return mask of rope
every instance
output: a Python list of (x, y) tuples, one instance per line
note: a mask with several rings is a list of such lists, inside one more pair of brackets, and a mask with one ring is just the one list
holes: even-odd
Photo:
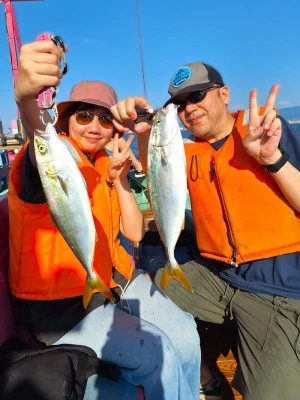
[[(128, 280), (123, 290), (122, 286), (119, 283), (118, 286), (121, 290), (120, 300), (121, 304), (121, 308), (126, 311), (130, 314), (131, 314), (131, 310), (126, 296), (126, 290), (131, 280)], [(123, 304), (126, 303), (126, 305)]]

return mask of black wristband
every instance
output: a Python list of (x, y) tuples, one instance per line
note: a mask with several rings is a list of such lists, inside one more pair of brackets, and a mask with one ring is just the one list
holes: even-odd
[(282, 155), (278, 161), (276, 163), (268, 165), (261, 165), (261, 168), (267, 172), (271, 173), (275, 173), (277, 172), (285, 165), (289, 158), (289, 156), (287, 153), (280, 149)]

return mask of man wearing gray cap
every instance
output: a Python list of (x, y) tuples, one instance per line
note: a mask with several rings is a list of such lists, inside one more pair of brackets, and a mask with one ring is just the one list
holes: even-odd
[(224, 86), (223, 80), (220, 74), (213, 68), (207, 64), (201, 63), (191, 63), (183, 66), (179, 68), (173, 76), (170, 82), (168, 91), (171, 97), (167, 101), (164, 106), (170, 103), (181, 94), (186, 93), (190, 93), (190, 95), (199, 95), (200, 90), (202, 92), (201, 96), (205, 96), (204, 94), (204, 90), (218, 88)]
[[(298, 400), (300, 395), (300, 273), (300, 139), (290, 125), (280, 117), (274, 107), (279, 85), (273, 85), (264, 107), (257, 107), (257, 90), (252, 90), (250, 94), (249, 110), (229, 111), (229, 90), (221, 76), (213, 67), (201, 62), (194, 62), (180, 67), (172, 76), (169, 86), (170, 97), (164, 106), (171, 102), (178, 105), (178, 115), (185, 128), (193, 135), (185, 144), (188, 186), (199, 254), (199, 258), (181, 266), (194, 288), (194, 293), (189, 292), (174, 278), (166, 288), (166, 294), (179, 306), (200, 320), (221, 324), (234, 321), (238, 329), (238, 365), (233, 385), (248, 400), (288, 399)], [(151, 108), (150, 104), (142, 97), (130, 97), (113, 106), (111, 110), (115, 118), (114, 123), (118, 130), (126, 132), (126, 121), (137, 119), (136, 108)], [(200, 399), (214, 400), (223, 398), (218, 380), (202, 362)], [(139, 139), (139, 154), (145, 172), (150, 122), (142, 122), (133, 127)], [(158, 271), (154, 279), (159, 284), (162, 271)]]

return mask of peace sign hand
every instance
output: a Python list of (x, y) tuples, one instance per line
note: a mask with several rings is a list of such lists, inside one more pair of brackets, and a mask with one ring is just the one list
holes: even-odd
[(279, 149), (279, 144), (282, 132), (281, 123), (280, 119), (276, 115), (274, 108), (277, 93), (279, 89), (279, 84), (274, 84), (271, 89), (265, 106), (264, 114), (259, 117), (257, 103), (257, 91), (253, 89), (250, 93), (249, 113), (250, 111), (248, 130), (246, 135), (243, 140), (243, 144), (247, 153), (256, 159), (260, 164), (265, 165), (273, 164), (281, 157), (281, 153)]
[(113, 140), (113, 149), (110, 166), (109, 164), (108, 169), (109, 176), (112, 181), (116, 180), (120, 180), (127, 179), (127, 174), (130, 168), (131, 164), (131, 158), (130, 160), (131, 155), (130, 146), (134, 138), (134, 135), (130, 135), (124, 146), (123, 145), (121, 150), (119, 143), (119, 133), (115, 133)]

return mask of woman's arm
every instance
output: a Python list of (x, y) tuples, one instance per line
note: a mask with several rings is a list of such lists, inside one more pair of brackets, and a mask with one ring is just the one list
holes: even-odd
[(109, 176), (113, 183), (118, 197), (121, 214), (120, 223), (120, 230), (127, 239), (134, 241), (138, 241), (142, 240), (145, 231), (144, 220), (142, 213), (137, 204), (128, 182), (127, 176), (131, 163), (130, 154), (131, 156), (130, 145), (133, 139), (133, 135), (129, 137), (123, 146), (123, 148), (120, 152), (119, 135), (115, 134), (113, 141), (113, 152), (110, 164), (108, 170)]
[[(32, 141), (35, 129), (39, 129), (43, 130), (45, 127), (40, 120), (40, 110), (37, 106), (37, 98), (39, 93), (44, 87), (51, 86), (58, 86), (63, 75), (60, 69), (60, 59), (62, 55), (61, 49), (51, 40), (37, 41), (22, 46), (20, 52), (18, 72), (14, 94), (24, 129), (28, 138), (31, 142), (29, 145), (29, 153), (32, 164), (36, 164)], [(50, 120), (49, 114), (46, 111), (44, 121)]]

